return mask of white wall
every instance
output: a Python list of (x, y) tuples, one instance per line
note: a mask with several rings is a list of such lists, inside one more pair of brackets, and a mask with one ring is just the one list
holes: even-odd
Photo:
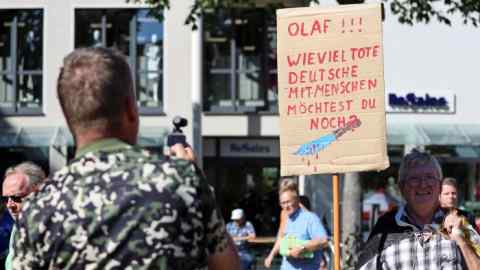
[[(479, 29), (456, 22), (454, 26), (450, 27), (434, 22), (427, 25), (417, 24), (412, 27), (399, 24), (397, 18), (390, 14), (387, 4), (387, 17), (384, 23), (385, 76), (386, 90), (408, 90), (429, 91), (434, 94), (438, 91), (446, 90), (456, 94), (456, 115), (415, 115), (415, 123), (429, 122), (434, 123), (477, 123), (477, 100), (480, 96), (476, 80), (478, 72), (476, 66), (480, 61), (480, 53), (478, 49), (480, 42)], [(45, 8), (44, 47), (44, 108), (45, 116), (35, 117), (18, 116), (5, 118), (9, 124), (16, 126), (41, 126), (64, 125), (64, 120), (55, 93), (57, 75), (63, 57), (74, 48), (74, 8), (81, 7), (116, 8), (123, 7), (141, 7), (138, 5), (126, 4), (124, 0), (24, 0), (22, 1), (0, 1), (0, 8)], [(164, 66), (165, 116), (145, 116), (141, 118), (141, 126), (154, 127), (162, 126), (170, 127), (170, 122), (173, 116), (179, 114), (192, 119), (191, 95), (192, 81), (191, 57), (192, 37), (190, 26), (184, 26), (184, 20), (190, 8), (192, 1), (171, 1), (171, 9), (165, 13), (165, 57)], [(248, 136), (249, 118), (244, 115), (226, 115), (220, 116), (204, 115), (202, 130), (203, 136)], [(275, 136), (279, 135), (278, 116), (261, 115), (258, 135), (263, 136)], [(387, 119), (390, 123), (412, 122), (412, 114), (388, 114)], [(189, 141), (193, 141), (191, 125), (186, 131)]]
[[(386, 90), (412, 90), (429, 91), (433, 94), (446, 90), (456, 95), (456, 115), (427, 115), (417, 114), (414, 119), (416, 124), (426, 122), (448, 124), (478, 124), (478, 100), (480, 96), (478, 63), (480, 63), (480, 29), (464, 25), (457, 19), (452, 27), (434, 22), (427, 24), (415, 24), (414, 26), (402, 25), (387, 10), (387, 14), (384, 26), (384, 49)], [(412, 114), (388, 114), (387, 122), (412, 122)]]
[[(63, 57), (74, 49), (74, 12), (76, 8), (118, 8), (147, 7), (143, 5), (128, 3), (124, 0), (24, 0), (22, 1), (0, 1), (0, 9), (40, 8), (44, 9), (44, 37), (43, 50), (44, 62), (43, 67), (44, 77), (43, 86), (44, 116), (15, 116), (3, 117), (8, 125), (16, 127), (45, 127), (66, 126), (56, 95), (56, 82), (59, 69), (62, 64)], [(192, 3), (191, 1), (172, 1), (170, 10), (165, 11), (165, 34), (164, 69), (164, 87), (165, 115), (159, 116), (141, 116), (141, 126), (148, 127), (171, 127), (171, 119), (176, 115), (181, 115), (190, 120), (192, 116), (191, 99), (191, 59), (190, 55), (191, 49), (191, 28), (183, 24)], [(192, 129), (190, 125), (185, 131), (189, 141), (192, 142)]]

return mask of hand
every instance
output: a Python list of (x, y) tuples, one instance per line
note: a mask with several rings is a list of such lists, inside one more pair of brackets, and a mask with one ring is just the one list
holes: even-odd
[(237, 237), (233, 237), (231, 238), (235, 241), (242, 241), (246, 240), (246, 237), (243, 237), (239, 236)]
[(295, 247), (291, 249), (290, 249), (288, 253), (288, 256), (295, 258), (300, 258), (301, 253), (303, 252), (305, 248), (303, 247)]
[(463, 237), (463, 233), (461, 229), (462, 225), (462, 219), (457, 213), (453, 212), (449, 214), (448, 214), (445, 219), (443, 225), (446, 229), (449, 235), (452, 240), (456, 240), (460, 237), (461, 238)]
[(186, 147), (179, 143), (178, 143), (170, 147), (170, 154), (171, 156), (175, 156), (181, 159), (190, 160), (188, 161), (193, 161), (195, 160), (195, 156), (191, 147), (190, 146)]
[(274, 256), (271, 254), (270, 254), (265, 258), (264, 262), (264, 266), (267, 268), (270, 268), (272, 263), (273, 259)]

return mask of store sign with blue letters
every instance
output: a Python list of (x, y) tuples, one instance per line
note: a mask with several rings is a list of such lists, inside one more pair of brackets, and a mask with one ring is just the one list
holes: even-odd
[(223, 157), (280, 157), (279, 148), (279, 140), (269, 139), (222, 139), (220, 142), (220, 155)]
[(386, 111), (390, 113), (422, 113), (445, 114), (454, 114), (456, 111), (456, 102), (454, 93), (431, 91), (387, 91), (386, 96)]

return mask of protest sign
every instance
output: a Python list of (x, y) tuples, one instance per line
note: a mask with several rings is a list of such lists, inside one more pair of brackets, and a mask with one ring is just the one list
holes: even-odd
[(381, 4), (364, 4), (340, 6), (327, 8), (297, 8), (277, 10), (277, 46), (278, 88), (280, 123), (281, 175), (305, 175), (321, 173), (337, 173), (384, 169), (389, 166), (386, 150), (385, 100), (384, 94)]

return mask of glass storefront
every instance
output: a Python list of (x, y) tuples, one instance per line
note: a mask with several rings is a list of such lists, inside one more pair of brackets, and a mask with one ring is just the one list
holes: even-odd
[(279, 159), (257, 158), (223, 158), (219, 159), (213, 158), (206, 158), (204, 161), (204, 170), (210, 183), (215, 189), (215, 193), (223, 215), (226, 221), (230, 221), (230, 214), (233, 209), (238, 208), (244, 209), (247, 218), (254, 226), (258, 236), (275, 236), (278, 229), (280, 209), (278, 202), (278, 185), (280, 177)]

